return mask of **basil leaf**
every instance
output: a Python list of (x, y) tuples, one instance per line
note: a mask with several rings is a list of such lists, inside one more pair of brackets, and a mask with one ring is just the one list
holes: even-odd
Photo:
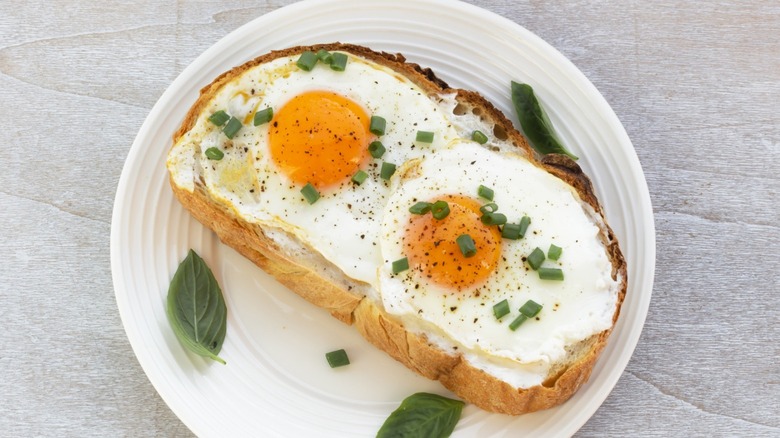
[(226, 322), (227, 310), (221, 290), (212, 272), (204, 261), (191, 249), (186, 258), (182, 261), (173, 277), (168, 292), (166, 313), (170, 324), (178, 340), (189, 350), (201, 356), (208, 357), (225, 365), (224, 360), (217, 356), (222, 347), (226, 332)]
[(443, 397), (438, 395), (427, 393), (416, 393), (402, 401), (401, 405), (387, 418), (377, 434), (377, 438), (402, 437), (445, 438), (450, 436), (460, 418), (464, 402)]
[(513, 104), (517, 113), (524, 134), (534, 149), (542, 155), (554, 153), (567, 155), (573, 159), (578, 160), (576, 156), (566, 149), (557, 137), (550, 121), (546, 113), (537, 99), (531, 86), (526, 84), (519, 83), (512, 81), (511, 86)]

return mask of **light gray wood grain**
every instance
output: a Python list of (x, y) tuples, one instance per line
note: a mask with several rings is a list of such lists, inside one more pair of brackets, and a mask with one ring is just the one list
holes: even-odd
[[(775, 1), (536, 1), (486, 0), (473, 2), (529, 28), (570, 58), (607, 98), (628, 131), (644, 168), (654, 205), (658, 251), (655, 290), (646, 326), (633, 358), (611, 395), (578, 436), (780, 436), (780, 105), (780, 5)], [(0, 252), (0, 371), (0, 436), (191, 436), (158, 396), (139, 367), (123, 331), (113, 295), (109, 254), (110, 219), (115, 189), (128, 148), (146, 115), (167, 85), (202, 51), (239, 26), (290, 1), (81, 1), (7, 1), (0, 3)]]

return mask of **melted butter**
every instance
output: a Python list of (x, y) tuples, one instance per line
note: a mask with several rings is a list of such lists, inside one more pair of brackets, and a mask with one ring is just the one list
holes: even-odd
[(233, 97), (239, 97), (243, 98), (244, 103), (245, 103), (249, 100), (251, 96), (246, 92), (242, 90), (240, 90), (235, 93), (234, 93)]
[(233, 159), (222, 164), (218, 177), (218, 183), (224, 190), (236, 193), (253, 193), (249, 190), (257, 190), (257, 180), (255, 171), (251, 164), (251, 154), (247, 154), (247, 160), (244, 162)]

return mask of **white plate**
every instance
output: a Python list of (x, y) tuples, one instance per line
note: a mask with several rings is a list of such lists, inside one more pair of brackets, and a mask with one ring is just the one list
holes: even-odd
[[(130, 342), (148, 378), (176, 415), (195, 433), (202, 436), (373, 436), (386, 417), (404, 397), (420, 390), (449, 395), (438, 383), (420, 378), (368, 344), (354, 331), (285, 289), (231, 249), (188, 215), (173, 197), (163, 165), (172, 135), (198, 94), (198, 90), (222, 72), (270, 50), (301, 44), (338, 41), (362, 44), (378, 50), (404, 53), (409, 60), (431, 68), (450, 85), (477, 90), (512, 117), (509, 84), (512, 79), (532, 84), (566, 144), (581, 158), (580, 163), (591, 177), (628, 261), (630, 285), (617, 327), (590, 380), (568, 403), (550, 410), (518, 417), (491, 414), (467, 405), (454, 436), (569, 435), (581, 427), (605, 399), (623, 371), (638, 341), (650, 301), (655, 261), (654, 225), (648, 190), (635, 151), (617, 117), (593, 85), (560, 53), (518, 24), (469, 4), (440, 0), (414, 2), (325, 0), (297, 3), (264, 15), (232, 32), (195, 60), (169, 87), (151, 111), (132, 146), (119, 182), (112, 222), (111, 253), (113, 278), (118, 306)], [(225, 367), (184, 351), (170, 330), (164, 311), (169, 280), (189, 248), (194, 248), (212, 268), (225, 293), (228, 308), (227, 337), (220, 355), (228, 362)], [(346, 347), (353, 364), (332, 371), (323, 359), (324, 352)]]

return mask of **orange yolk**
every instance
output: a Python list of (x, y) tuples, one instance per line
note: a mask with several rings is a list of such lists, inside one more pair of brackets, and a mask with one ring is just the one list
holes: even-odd
[(367, 146), (371, 138), (369, 131), (369, 118), (363, 108), (353, 101), (343, 96), (328, 91), (311, 91), (296, 96), (283, 106), (274, 116), (269, 132), (270, 155), (276, 166), (294, 182), (303, 185), (310, 183), (318, 188), (327, 187), (351, 178), (368, 158)]
[[(450, 196), (440, 199), (449, 202), (450, 214), (442, 220), (435, 219), (430, 213), (423, 215), (412, 215), (404, 236), (404, 250), (412, 268), (417, 270), (434, 283), (447, 288), (461, 290), (481, 284), (496, 269), (501, 252), (501, 236), (498, 227), (484, 225), (481, 220), (480, 204), (472, 199), (460, 196)], [(456, 241), (461, 234), (469, 234), (475, 242), (476, 253), (473, 257), (465, 258)]]

